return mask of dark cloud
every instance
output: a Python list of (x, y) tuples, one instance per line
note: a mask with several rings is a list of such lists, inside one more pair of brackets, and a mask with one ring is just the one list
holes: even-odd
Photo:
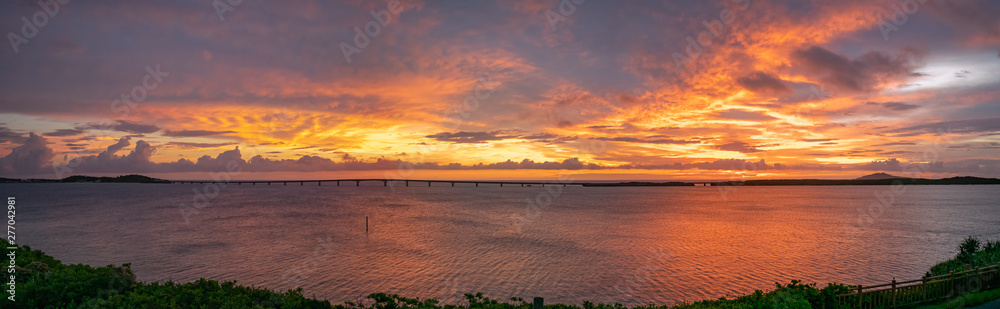
[(176, 131), (166, 130), (163, 134), (164, 136), (173, 137), (198, 137), (215, 135), (233, 133), (237, 133), (234, 131), (220, 131), (198, 130), (184, 130)]
[(717, 149), (728, 151), (734, 151), (744, 153), (751, 153), (760, 152), (763, 150), (760, 150), (755, 147), (739, 141), (733, 142), (716, 146)]
[(455, 143), (482, 143), (490, 141), (509, 139), (518, 137), (516, 132), (501, 130), (496, 131), (482, 132), (467, 132), (463, 131), (455, 133), (445, 132), (425, 136), (428, 138), (432, 138), (436, 140)]
[(980, 119), (943, 121), (901, 128), (887, 131), (886, 133), (892, 133), (898, 136), (911, 136), (925, 134), (950, 134), (981, 133), (995, 132), (1000, 131), (1000, 118), (990, 118), (988, 119)]
[(169, 142), (164, 145), (174, 146), (180, 148), (188, 149), (209, 148), (213, 148), (227, 146), (235, 145), (235, 143), (205, 143), (183, 142)]
[(84, 130), (76, 129), (57, 129), (56, 131), (44, 133), (41, 135), (46, 136), (61, 137), (77, 135), (85, 133), (85, 131)]
[(661, 144), (694, 144), (699, 143), (699, 141), (685, 140), (680, 140), (664, 138), (648, 138), (626, 137), (598, 137), (597, 140), (611, 141), (626, 142), (638, 143)]
[(891, 142), (889, 143), (879, 144), (873, 146), (901, 146), (916, 145), (916, 143), (912, 142)]
[(874, 89), (881, 83), (913, 76), (915, 69), (919, 67), (919, 61), (922, 57), (922, 53), (912, 49), (905, 49), (897, 55), (889, 55), (879, 52), (868, 52), (854, 59), (849, 58), (818, 46), (814, 46), (806, 49), (794, 51), (791, 56), (793, 62), (807, 73), (818, 76), (826, 84), (841, 90), (854, 91), (870, 91)]
[(919, 105), (911, 104), (900, 102), (886, 102), (881, 105), (887, 109), (894, 111), (906, 111), (918, 108), (920, 107)]
[(160, 130), (158, 126), (150, 124), (142, 124), (131, 122), (124, 120), (117, 120), (116, 122), (108, 125), (104, 125), (93, 123), (75, 129), (82, 130), (88, 129), (105, 130), (112, 130), (122, 132), (137, 134), (143, 134), (154, 133)]
[(19, 142), (23, 138), (23, 134), (17, 133), (13, 131), (6, 127), (0, 126), (0, 143), (5, 143), (14, 141), (15, 142)]
[(928, 7), (930, 12), (950, 23), (956, 29), (952, 33), (964, 41), (974, 44), (986, 44), (1000, 42), (1000, 19), (996, 18), (1000, 15), (1000, 3), (993, 1), (959, 0), (950, 0), (948, 1), (933, 1)]
[(729, 110), (723, 111), (714, 115), (721, 118), (738, 120), (761, 121), (767, 121), (777, 119), (775, 118), (764, 114), (735, 109), (731, 109)]
[(756, 92), (768, 92), (777, 93), (790, 92), (792, 89), (787, 82), (764, 72), (759, 71), (743, 77), (737, 78), (737, 83), (749, 90)]

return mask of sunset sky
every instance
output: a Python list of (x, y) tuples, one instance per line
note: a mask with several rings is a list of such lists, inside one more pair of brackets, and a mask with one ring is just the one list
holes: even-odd
[(0, 31), (6, 35), (0, 58), (0, 177), (56, 177), (137, 173), (172, 179), (204, 179), (237, 166), (239, 179), (370, 177), (374, 178), (553, 179), (566, 174), (582, 179), (852, 178), (876, 172), (933, 178), (965, 175), (1000, 178), (1000, 1), (773, 1), (751, 0), (689, 1), (260, 1), (50, 1), (47, 6), (33, 0), (0, 3)]

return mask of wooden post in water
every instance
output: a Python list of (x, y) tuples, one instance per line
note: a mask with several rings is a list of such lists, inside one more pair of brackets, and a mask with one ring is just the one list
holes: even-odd
[(428, 184), (428, 187), (432, 186), (431, 185), (431, 183), (429, 180), (427, 184)]
[(406, 182), (405, 180), (405, 185), (407, 188), (409, 183), (408, 180)]
[(360, 186), (360, 181), (356, 181), (356, 186), (360, 187), (358, 186)]
[(544, 301), (542, 297), (534, 297), (533, 304), (533, 309), (543, 309), (543, 303)]
[(368, 216), (365, 217), (366, 221), (366, 226), (365, 224), (366, 230), (366, 234), (368, 234), (369, 230), (369, 223)]

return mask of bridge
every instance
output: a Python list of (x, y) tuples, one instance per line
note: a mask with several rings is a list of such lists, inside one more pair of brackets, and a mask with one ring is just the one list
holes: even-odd
[(548, 182), (534, 181), (488, 181), (456, 180), (432, 180), (410, 179), (331, 179), (329, 180), (259, 180), (239, 181), (183, 180), (169, 181), (175, 184), (233, 184), (240, 185), (245, 184), (254, 185), (258, 184), (267, 185), (282, 185), (287, 186), (289, 183), (302, 185), (315, 183), (317, 186), (321, 186), (325, 183), (332, 185), (341, 186), (341, 183), (352, 184), (359, 187), (362, 182), (382, 182), (383, 186), (388, 186), (390, 182), (395, 183), (402, 183), (409, 188), (411, 182), (419, 184), (426, 183), (428, 187), (435, 183), (439, 183), (450, 184), (453, 188), (456, 184), (473, 184), (478, 188), (480, 184), (489, 185), (499, 185), (499, 187), (510, 186), (560, 186), (668, 186), (709, 186), (713, 184), (708, 182), (687, 183), (683, 182), (650, 183), (610, 183), (588, 182), (568, 182), (552, 181)]

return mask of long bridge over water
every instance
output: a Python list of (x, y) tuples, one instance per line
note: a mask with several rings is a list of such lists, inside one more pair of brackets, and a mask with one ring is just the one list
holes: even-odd
[[(468, 180), (432, 180), (410, 179), (332, 179), (330, 180), (251, 180), (229, 181), (181, 180), (171, 181), (171, 183), (180, 184), (233, 184), (240, 185), (245, 184), (254, 185), (258, 184), (267, 185), (285, 185), (298, 183), (301, 186), (314, 183), (318, 186), (322, 186), (324, 182), (331, 185), (341, 186), (342, 181), (348, 185), (353, 183), (356, 186), (360, 186), (362, 182), (381, 182), (383, 186), (387, 186), (391, 183), (394, 185), (401, 183), (408, 187), (411, 182), (421, 184), (426, 183), (428, 187), (435, 183), (440, 183), (449, 184), (453, 187), (457, 184), (474, 184), (477, 188), (481, 184), (487, 185), (512, 186), (563, 186), (632, 186), (628, 183), (588, 182), (572, 182), (552, 181), (548, 182), (534, 181), (490, 181)], [(714, 184), (710, 182), (667, 182), (663, 183), (641, 183), (641, 186), (708, 186)]]

